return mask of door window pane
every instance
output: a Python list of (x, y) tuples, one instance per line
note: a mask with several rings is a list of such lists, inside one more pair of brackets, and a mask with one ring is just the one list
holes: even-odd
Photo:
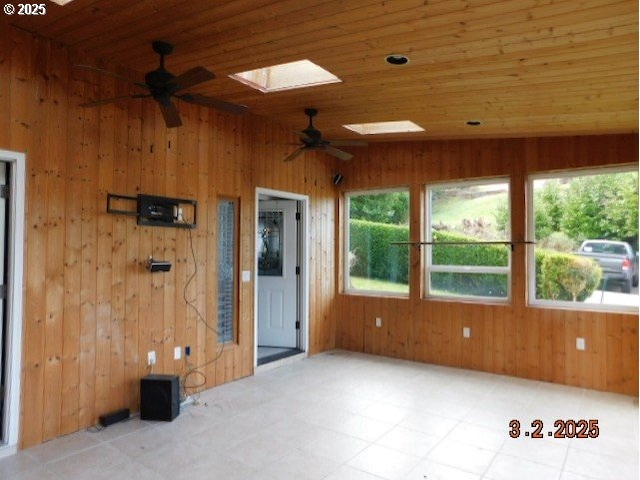
[(282, 239), (284, 235), (283, 229), (284, 225), (282, 211), (259, 211), (258, 232), (259, 241), (258, 244), (258, 274), (262, 276), (282, 276), (283, 272), (282, 247)]

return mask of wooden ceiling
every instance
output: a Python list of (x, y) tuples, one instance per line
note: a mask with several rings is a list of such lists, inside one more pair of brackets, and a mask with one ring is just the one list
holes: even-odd
[[(327, 138), (355, 138), (359, 136), (342, 128), (342, 124), (411, 119), (427, 130), (422, 133), (386, 135), (366, 140), (394, 140), (563, 135), (638, 132), (638, 1), (634, 0), (244, 0), (223, 1), (163, 0), (76, 0), (63, 8), (48, 2), (46, 16), (4, 16), (10, 23), (86, 52), (87, 56), (142, 72), (157, 68), (158, 60), (150, 45), (153, 40), (166, 40), (176, 45), (174, 54), (167, 59), (167, 69), (177, 74), (200, 64), (216, 73), (217, 78), (193, 91), (247, 106), (255, 114), (275, 118), (296, 130), (306, 127), (305, 106), (321, 110), (315, 124)], [(311, 60), (342, 78), (342, 83), (265, 95), (228, 78), (231, 73), (302, 59)], [(385, 56), (392, 53), (408, 55), (410, 62), (402, 67), (386, 64)], [(484, 124), (472, 128), (464, 123), (476, 119)]]

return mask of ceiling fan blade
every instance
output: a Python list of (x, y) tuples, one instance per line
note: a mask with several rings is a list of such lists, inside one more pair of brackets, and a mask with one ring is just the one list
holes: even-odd
[(168, 106), (159, 103), (160, 108), (166, 124), (167, 128), (172, 128), (181, 126), (182, 124), (179, 113), (174, 103), (170, 102)]
[(137, 82), (129, 78), (114, 72), (110, 71), (97, 67), (89, 65), (75, 64), (74, 67), (86, 70), (93, 71), (105, 75), (110, 76), (117, 79), (131, 83), (142, 88), (149, 89), (147, 85), (143, 83)]
[(80, 104), (79, 106), (84, 108), (98, 106), (116, 102), (133, 98), (143, 98), (150, 97), (152, 94), (138, 94), (132, 95), (121, 96), (110, 98), (97, 100)]
[(291, 161), (296, 158), (303, 153), (304, 149), (304, 147), (302, 147), (288, 155), (283, 161), (286, 162)]
[(191, 69), (176, 77), (172, 82), (177, 86), (177, 90), (183, 90), (193, 86), (213, 79), (216, 75), (203, 67), (199, 66)]
[(230, 113), (239, 115), (247, 113), (248, 109), (246, 106), (227, 102), (214, 98), (198, 94), (185, 94), (176, 96), (186, 102), (214, 108)]
[(336, 157), (343, 161), (345, 161), (349, 160), (354, 157), (353, 156), (352, 154), (346, 152), (330, 146), (326, 146), (323, 150), (327, 153)]
[(296, 131), (298, 132), (295, 132), (303, 141), (308, 142), (312, 142), (313, 140), (311, 137), (304, 132), (300, 131)]
[(334, 146), (368, 146), (368, 142), (360, 140), (337, 140), (335, 141), (331, 141), (331, 145)]

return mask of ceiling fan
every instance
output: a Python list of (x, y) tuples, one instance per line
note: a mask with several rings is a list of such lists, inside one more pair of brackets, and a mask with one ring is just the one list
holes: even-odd
[(291, 161), (300, 155), (306, 150), (321, 150), (344, 161), (351, 159), (353, 155), (347, 152), (334, 148), (337, 146), (368, 146), (367, 142), (358, 140), (342, 140), (334, 141), (324, 140), (320, 131), (315, 128), (313, 124), (313, 118), (318, 114), (318, 110), (314, 108), (306, 108), (304, 111), (309, 118), (309, 124), (306, 129), (297, 133), (300, 137), (302, 141), (302, 146), (298, 149), (286, 157), (283, 161)]
[(235, 114), (242, 114), (248, 111), (246, 106), (230, 103), (214, 98), (192, 93), (182, 92), (191, 87), (216, 78), (214, 74), (202, 66), (195, 67), (180, 75), (176, 76), (165, 69), (165, 57), (173, 52), (173, 45), (163, 41), (154, 41), (151, 46), (155, 52), (160, 55), (160, 64), (157, 69), (146, 73), (144, 83), (136, 82), (122, 75), (89, 65), (74, 65), (77, 67), (107, 75), (132, 83), (138, 87), (144, 89), (146, 93), (121, 96), (84, 103), (79, 106), (84, 107), (93, 107), (131, 98), (146, 98), (151, 97), (159, 104), (163, 117), (168, 128), (178, 127), (182, 124), (178, 110), (171, 98), (176, 98), (185, 102), (215, 108)]

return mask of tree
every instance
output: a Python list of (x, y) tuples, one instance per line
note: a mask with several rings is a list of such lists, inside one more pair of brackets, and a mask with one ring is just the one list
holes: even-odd
[(497, 232), (501, 234), (506, 238), (507, 234), (509, 231), (510, 226), (508, 225), (509, 217), (508, 198), (504, 198), (506, 200), (497, 204), (493, 213), (496, 223), (496, 228)]
[(561, 227), (565, 209), (565, 200), (563, 190), (559, 180), (554, 179), (546, 181), (542, 188), (534, 192), (535, 218), (535, 223), (536, 241), (549, 237), (552, 233), (561, 231)]
[(350, 197), (350, 218), (389, 224), (407, 224), (409, 211), (409, 196), (407, 192), (388, 192), (390, 193), (373, 194)]
[(615, 174), (582, 176), (575, 179), (570, 183), (566, 196), (565, 209), (562, 224), (562, 230), (575, 240), (580, 241), (591, 238), (628, 241), (637, 248), (638, 226), (638, 175), (635, 171)]

